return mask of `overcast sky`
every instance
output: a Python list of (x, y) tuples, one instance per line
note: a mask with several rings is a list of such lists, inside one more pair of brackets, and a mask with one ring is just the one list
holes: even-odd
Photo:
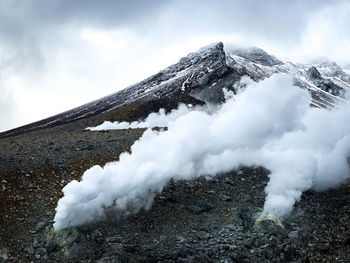
[(215, 1), (207, 0), (147, 0), (141, 1), (105, 0), (0, 0), (0, 132), (53, 115), (114, 92), (137, 82), (178, 61), (182, 56), (212, 42), (222, 41), (242, 46), (257, 46), (279, 57), (297, 62), (303, 62), (318, 57), (327, 57), (343, 66), (350, 65), (350, 1), (344, 0), (230, 0)]

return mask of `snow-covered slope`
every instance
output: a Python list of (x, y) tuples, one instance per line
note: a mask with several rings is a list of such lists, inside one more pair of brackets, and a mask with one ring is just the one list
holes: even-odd
[(246, 70), (248, 76), (258, 81), (268, 77), (276, 73), (290, 73), (294, 75), (294, 81), (296, 85), (309, 90), (313, 98), (312, 105), (318, 107), (333, 107), (337, 101), (342, 101), (346, 90), (350, 89), (350, 76), (346, 73), (334, 62), (325, 62), (318, 64), (294, 64), (290, 62), (284, 62), (279, 60), (260, 49), (256, 48), (249, 48), (251, 49), (239, 50), (227, 50), (227, 63), (229, 67), (238, 70)]
[(277, 59), (258, 48), (254, 48), (230, 50), (224, 50), (224, 45), (220, 42), (205, 47), (179, 60), (179, 62), (140, 82), (123, 90), (76, 108), (37, 122), (8, 131), (0, 134), (0, 136), (4, 136), (57, 125), (94, 115), (118, 109), (131, 104), (140, 102), (155, 101), (164, 98), (177, 100), (183, 96), (190, 96), (204, 102), (219, 103), (225, 99), (223, 89), (234, 90), (242, 77), (247, 76), (258, 81), (280, 72), (293, 73), (295, 84), (310, 91), (313, 99), (312, 105), (318, 107), (333, 107), (337, 101), (342, 101), (346, 90), (350, 88), (350, 76), (346, 73), (336, 64), (332, 62), (324, 62), (316, 64), (295, 64)]

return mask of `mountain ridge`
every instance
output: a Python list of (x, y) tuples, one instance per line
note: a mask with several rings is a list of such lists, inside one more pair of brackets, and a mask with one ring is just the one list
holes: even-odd
[(0, 137), (4, 137), (71, 122), (80, 119), (115, 110), (132, 104), (176, 96), (180, 103), (180, 97), (190, 96), (204, 103), (219, 103), (224, 101), (223, 89), (234, 90), (233, 85), (239, 81), (244, 75), (258, 81), (277, 73), (290, 73), (294, 75), (295, 85), (309, 90), (313, 98), (312, 105), (318, 107), (333, 107), (337, 101), (341, 101), (345, 93), (350, 87), (350, 76), (339, 66), (333, 62), (323, 62), (319, 64), (294, 64), (290, 62), (284, 62), (256, 47), (244, 49), (225, 49), (222, 42), (217, 42), (204, 47), (182, 58), (176, 63), (140, 82), (121, 90), (91, 102), (50, 117), (0, 133)]

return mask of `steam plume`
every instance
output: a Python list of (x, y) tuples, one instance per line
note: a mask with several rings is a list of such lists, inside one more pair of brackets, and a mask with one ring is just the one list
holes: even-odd
[(72, 181), (63, 189), (64, 195), (57, 205), (54, 228), (59, 229), (88, 222), (103, 213), (103, 207), (114, 205), (123, 210), (131, 204), (135, 208), (150, 207), (155, 192), (160, 191), (170, 178), (178, 179), (189, 179), (203, 175), (211, 176), (234, 169), (241, 165), (262, 165), (271, 171), (270, 180), (266, 189), (266, 200), (263, 212), (282, 218), (290, 213), (295, 202), (299, 200), (303, 191), (313, 188), (321, 190), (336, 186), (349, 179), (349, 167), (347, 159), (350, 153), (350, 102), (340, 105), (332, 111), (309, 107), (311, 97), (307, 91), (293, 86), (291, 75), (276, 75), (259, 83), (251, 82), (245, 90), (225, 103), (216, 111), (209, 113), (198, 108), (180, 115), (176, 118), (168, 121), (168, 130), (160, 133), (149, 129), (142, 136), (131, 148), (131, 153), (122, 153), (118, 162), (109, 163), (105, 167), (95, 166), (85, 172), (80, 182)]
[(106, 121), (102, 124), (98, 126), (94, 127), (88, 127), (87, 130), (95, 131), (102, 130), (111, 130), (135, 128), (144, 128), (163, 127), (167, 127), (169, 123), (174, 121), (181, 116), (186, 114), (190, 112), (192, 108), (192, 105), (188, 105), (180, 104), (177, 110), (173, 110), (167, 115), (164, 109), (160, 109), (158, 113), (152, 113), (143, 121), (135, 121), (131, 123), (125, 122), (117, 122), (119, 121), (114, 122)]

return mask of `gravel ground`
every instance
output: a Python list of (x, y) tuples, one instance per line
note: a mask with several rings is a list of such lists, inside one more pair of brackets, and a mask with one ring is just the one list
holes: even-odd
[(26, 134), (0, 139), (0, 173), (1, 177), (0, 196), (1, 211), (0, 216), (0, 258), (7, 258), (6, 254), (18, 257), (14, 262), (25, 262), (29, 259), (23, 259), (25, 246), (30, 243), (35, 231), (33, 230), (38, 222), (52, 220), (57, 202), (62, 194), (61, 189), (69, 182), (74, 179), (79, 179), (84, 171), (95, 164), (102, 165), (109, 161), (117, 160), (120, 153), (129, 149), (133, 142), (141, 136), (144, 131), (140, 129), (102, 132), (91, 132), (80, 129), (69, 131), (69, 125), (62, 132), (63, 127), (37, 131)]
[(0, 172), (1, 176), (0, 197), (1, 206), (0, 223), (0, 262), (173, 262), (350, 262), (350, 186), (346, 185), (339, 189), (321, 193), (310, 191), (305, 193), (289, 218), (283, 222), (284, 228), (272, 219), (257, 227), (255, 220), (264, 203), (264, 188), (268, 181), (268, 171), (259, 167), (241, 168), (240, 170), (218, 176), (212, 180), (201, 178), (190, 181), (170, 182), (164, 190), (156, 198), (151, 209), (147, 211), (142, 210), (138, 214), (127, 216), (123, 213), (111, 210), (106, 211), (106, 218), (88, 225), (57, 232), (53, 232), (52, 227), (54, 212), (58, 199), (62, 196), (61, 188), (73, 179), (79, 179), (85, 170), (95, 164), (102, 165), (109, 161), (117, 160), (120, 153), (127, 150), (142, 134), (144, 130), (136, 129), (101, 132), (84, 131), (85, 127), (99, 120), (80, 120), (80, 121), (34, 132), (0, 139)]

